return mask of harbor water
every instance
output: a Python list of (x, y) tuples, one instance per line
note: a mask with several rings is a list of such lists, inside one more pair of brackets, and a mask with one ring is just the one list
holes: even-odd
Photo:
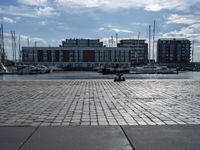
[[(47, 74), (28, 75), (0, 75), (0, 80), (63, 80), (67, 79), (71, 80), (76, 79), (88, 79), (86, 80), (93, 79), (114, 79), (115, 75), (103, 75), (99, 73), (95, 72), (77, 72), (67, 71), (65, 72), (55, 72)], [(187, 79), (196, 80), (200, 80), (200, 72), (181, 72), (178, 74), (126, 74), (123, 76), (127, 79)]]

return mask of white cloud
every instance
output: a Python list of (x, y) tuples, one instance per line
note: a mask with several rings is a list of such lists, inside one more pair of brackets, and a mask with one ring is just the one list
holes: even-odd
[(19, 16), (18, 16), (14, 19), (19, 20), (22, 18)]
[(111, 30), (118, 33), (120, 32), (127, 33), (134, 33), (130, 30), (122, 29), (116, 28), (112, 28)]
[(182, 10), (189, 8), (191, 4), (192, 5), (199, 2), (199, 0), (193, 0), (192, 4), (189, 0), (150, 0), (56, 0), (54, 1), (60, 5), (60, 6), (64, 6), (70, 8), (70, 7), (75, 8), (85, 7), (88, 8), (92, 8), (96, 7), (104, 9), (108, 9), (125, 8), (136, 8), (141, 7), (149, 11), (159, 11), (163, 9), (167, 9), (169, 10), (173, 9)]
[(106, 24), (108, 25), (104, 25), (104, 27), (102, 27), (98, 28), (98, 31), (107, 31), (121, 33), (133, 33), (133, 31), (126, 29), (122, 27), (115, 26), (110, 24)]
[(162, 5), (158, 4), (150, 4), (146, 6), (145, 9), (145, 10), (154, 11), (159, 11), (167, 6), (163, 7)]
[(126, 29), (122, 27), (115, 26), (108, 24), (107, 26), (108, 30), (113, 31), (119, 33), (119, 32), (124, 33), (132, 33), (134, 32), (128, 29)]
[(100, 27), (99, 29), (98, 27), (98, 31), (102, 31), (106, 29), (104, 27)]
[(50, 16), (57, 15), (57, 14), (54, 9), (54, 8), (47, 6), (48, 7), (43, 7), (35, 8), (35, 13), (36, 11), (37, 16)]
[[(30, 42), (34, 43), (36, 41), (40, 43), (41, 44), (46, 44), (47, 43), (46, 40), (45, 40), (42, 38), (32, 36), (26, 35), (24, 35), (16, 33), (15, 36), (16, 36), (16, 40), (17, 42), (20, 35), (20, 38), (21, 42), (27, 42), (27, 40), (28, 38)], [(11, 33), (5, 32), (4, 35), (5, 40), (6, 40), (11, 43), (10, 38), (11, 40)]]
[(200, 43), (200, 24), (194, 24), (190, 25), (188, 27), (184, 27), (179, 30), (176, 30), (169, 32), (163, 34), (162, 37), (173, 38), (187, 38), (191, 40), (195, 40), (198, 43)]
[(16, 21), (12, 19), (7, 17), (2, 17), (4, 18), (0, 19), (1, 22), (6, 23), (10, 23), (11, 24), (16, 23)]
[(47, 21), (42, 21), (40, 22), (39, 23), (39, 24), (44, 25), (48, 24), (47, 23)]
[(32, 8), (28, 7), (21, 6), (19, 7), (14, 6), (10, 5), (11, 6), (1, 6), (0, 10), (0, 14), (3, 14), (16, 16), (20, 17), (18, 16), (35, 18), (37, 17), (33, 12)]
[(150, 25), (146, 23), (136, 22), (132, 22), (131, 25), (136, 26), (148, 26)]
[(168, 19), (167, 23), (169, 24), (173, 23), (178, 24), (189, 24), (187, 25), (193, 24), (199, 22), (200, 22), (200, 16), (198, 15), (183, 15), (175, 14), (171, 14), (168, 18)]
[(75, 0), (77, 1), (71, 0), (55, 0), (55, 2), (62, 6), (69, 7), (74, 7), (72, 8), (79, 7), (98, 7), (102, 5), (105, 5), (105, 1), (104, 0), (98, 1), (100, 0)]
[(27, 5), (36, 6), (46, 5), (47, 4), (47, 0), (18, 0), (19, 3)]
[(19, 17), (26, 17), (33, 18), (37, 18), (45, 16), (53, 16), (58, 15), (58, 14), (54, 8), (47, 6), (37, 7), (21, 6), (15, 6), (9, 5), (11, 6), (1, 6), (0, 9), (0, 14), (11, 15)]

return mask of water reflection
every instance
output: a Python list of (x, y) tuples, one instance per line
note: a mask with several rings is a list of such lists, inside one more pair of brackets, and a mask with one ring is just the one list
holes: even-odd
[[(75, 79), (114, 79), (115, 76), (113, 75), (103, 75), (96, 72), (58, 72), (54, 73), (47, 74), (31, 75), (0, 75), (0, 80), (50, 80)], [(177, 75), (178, 74), (150, 74), (152, 75), (146, 74), (139, 74), (137, 75), (127, 74), (123, 76), (127, 79), (187, 79), (200, 80), (200, 72), (181, 72)]]

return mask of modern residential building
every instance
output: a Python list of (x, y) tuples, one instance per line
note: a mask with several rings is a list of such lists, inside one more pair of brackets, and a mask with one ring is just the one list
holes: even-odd
[(0, 64), (2, 61), (2, 52), (0, 48)]
[[(130, 67), (131, 63), (144, 64), (147, 60), (147, 54), (143, 52), (143, 47), (139, 44), (138, 48), (141, 49), (141, 53), (137, 48), (133, 46), (128, 46), (124, 44), (122, 39), (117, 47), (107, 47), (103, 46), (103, 43), (98, 40), (82, 39), (67, 39), (63, 41), (61, 46), (57, 47), (22, 47), (22, 54), (23, 62), (27, 64), (33, 64), (54, 65), (58, 65), (63, 67), (80, 68), (92, 68), (104, 66), (113, 67)], [(143, 43), (146, 47), (146, 44), (143, 39)], [(147, 53), (148, 50), (145, 49)], [(138, 56), (138, 58), (135, 57)]]
[(62, 47), (103, 47), (103, 42), (99, 42), (101, 41), (98, 39), (66, 39), (66, 40), (62, 42)]
[(144, 42), (146, 41), (144, 40), (128, 39), (124, 39), (126, 40), (120, 40), (120, 43), (118, 43), (117, 47), (121, 48), (124, 47), (131, 48), (130, 53), (130, 61), (132, 65), (136, 65), (147, 64), (148, 62), (148, 44)]
[(191, 42), (187, 39), (159, 39), (157, 43), (157, 62), (160, 63), (183, 63), (185, 64), (190, 63), (191, 57)]
[(5, 57), (3, 50), (3, 49), (0, 44), (0, 63), (5, 63), (3, 62)]
[[(3, 59), (3, 41), (2, 40), (1, 37), (0, 37), (0, 64), (2, 62), (2, 59)], [(2, 36), (0, 35), (0, 36)], [(1, 28), (0, 28), (1, 29)], [(1, 31), (0, 32), (1, 32)]]

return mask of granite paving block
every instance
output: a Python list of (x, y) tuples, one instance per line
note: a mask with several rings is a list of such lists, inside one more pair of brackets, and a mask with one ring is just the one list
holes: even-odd
[(111, 80), (55, 80), (51, 81), (0, 81), (0, 126), (50, 126), (83, 125), (136, 125), (165, 125), (200, 124), (200, 81), (186, 80), (128, 80), (125, 82), (114, 82)]

